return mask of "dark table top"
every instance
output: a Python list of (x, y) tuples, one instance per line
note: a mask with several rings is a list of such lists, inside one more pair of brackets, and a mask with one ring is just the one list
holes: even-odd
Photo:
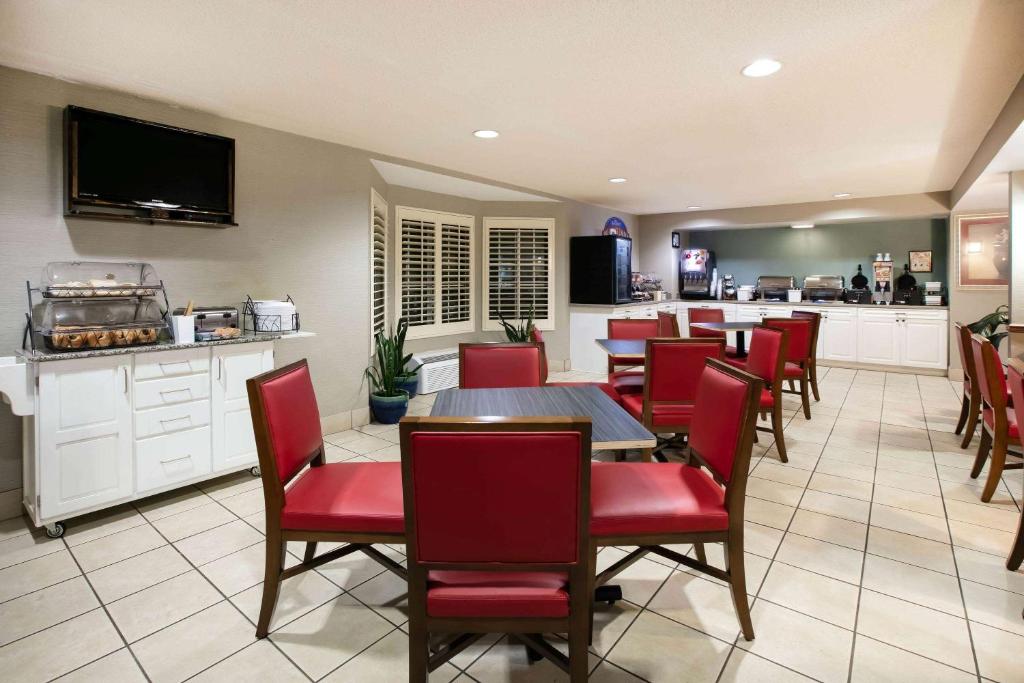
[(705, 329), (719, 331), (743, 331), (752, 330), (757, 326), (761, 324), (759, 321), (741, 321), (737, 322), (711, 322), (691, 323), (691, 326), (698, 327)]
[(615, 356), (644, 356), (646, 352), (646, 339), (596, 339), (596, 343), (602, 347), (609, 354)]
[(480, 389), (448, 389), (439, 393), (431, 411), (431, 416), (462, 417), (504, 416), (508, 417), (549, 416), (586, 416), (592, 419), (592, 448), (600, 449), (652, 448), (656, 447), (656, 438), (601, 390), (593, 386), (554, 386), (532, 388)]

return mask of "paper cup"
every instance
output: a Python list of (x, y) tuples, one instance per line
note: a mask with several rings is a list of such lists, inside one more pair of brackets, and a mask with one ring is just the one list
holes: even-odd
[(172, 330), (175, 343), (180, 344), (191, 344), (195, 342), (195, 315), (185, 316), (172, 316)]

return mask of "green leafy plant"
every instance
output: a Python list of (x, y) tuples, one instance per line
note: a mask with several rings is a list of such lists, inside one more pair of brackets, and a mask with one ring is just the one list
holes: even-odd
[(499, 313), (499, 320), (504, 329), (507, 337), (510, 342), (516, 343), (531, 342), (531, 334), (535, 327), (533, 323), (534, 310), (531, 305), (526, 318), (518, 320), (516, 325), (511, 324), (505, 320), (503, 316)]
[(972, 332), (986, 337), (998, 350), (1001, 340), (1009, 334), (1005, 331), (997, 331), (1000, 326), (1005, 325), (1009, 323), (1008, 305), (1005, 304), (1000, 306), (993, 312), (985, 316), (979, 320), (967, 326)]
[(406, 365), (411, 358), (411, 354), (404, 354), (404, 344), (409, 325), (407, 319), (403, 318), (397, 322), (397, 327), (391, 335), (386, 335), (383, 330), (375, 334), (375, 350), (374, 363), (365, 369), (365, 374), (372, 387), (372, 394), (382, 397), (397, 397), (407, 393), (403, 390), (398, 388), (396, 382), (397, 378), (415, 375), (419, 367), (410, 372), (406, 370)]

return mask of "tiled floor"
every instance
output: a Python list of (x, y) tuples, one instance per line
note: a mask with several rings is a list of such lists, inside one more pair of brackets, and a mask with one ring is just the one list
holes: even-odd
[[(770, 442), (756, 446), (747, 498), (747, 569), (756, 641), (739, 640), (735, 614), (725, 586), (660, 559), (642, 559), (618, 578), (626, 599), (612, 607), (599, 607), (591, 661), (596, 681), (979, 681), (1024, 681), (1024, 572), (1008, 573), (1003, 565), (1020, 512), (1021, 470), (1009, 472), (992, 504), (979, 504), (980, 483), (967, 477), (974, 450), (961, 450), (951, 432), (959, 408), (956, 388), (943, 378), (823, 368), (822, 401), (813, 405), (813, 421), (805, 421), (787, 397), (789, 464), (780, 464)], [(285, 582), (270, 639), (257, 643), (253, 631), (261, 594), (263, 513), (259, 480), (242, 474), (144, 501), (70, 524), (65, 539), (49, 540), (18, 519), (0, 522), (0, 670), (6, 681), (183, 681), (404, 681), (407, 649), (402, 582), (366, 558), (351, 556)], [(528, 667), (523, 649), (491, 637), (462, 653), (431, 678), (443, 681), (556, 681), (564, 678), (546, 662)], [(396, 427), (371, 426), (327, 437), (331, 460), (398, 460)], [(411, 413), (429, 414), (430, 397), (415, 398)], [(603, 567), (623, 554), (612, 547), (600, 553)], [(553, 380), (594, 379), (576, 372)]]

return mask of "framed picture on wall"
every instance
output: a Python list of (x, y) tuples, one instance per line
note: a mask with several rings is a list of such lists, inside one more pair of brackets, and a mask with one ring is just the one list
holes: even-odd
[(680, 248), (681, 245), (680, 240), (680, 236), (678, 232), (673, 232), (671, 235), (671, 244), (673, 248)]
[(930, 250), (923, 250), (919, 251), (908, 251), (908, 260), (910, 272), (929, 273), (933, 271), (933, 252)]
[(956, 216), (957, 254), (957, 287), (963, 289), (1001, 289), (1008, 286), (1010, 274), (1010, 232), (1008, 215), (1004, 213), (994, 214), (964, 215)]

